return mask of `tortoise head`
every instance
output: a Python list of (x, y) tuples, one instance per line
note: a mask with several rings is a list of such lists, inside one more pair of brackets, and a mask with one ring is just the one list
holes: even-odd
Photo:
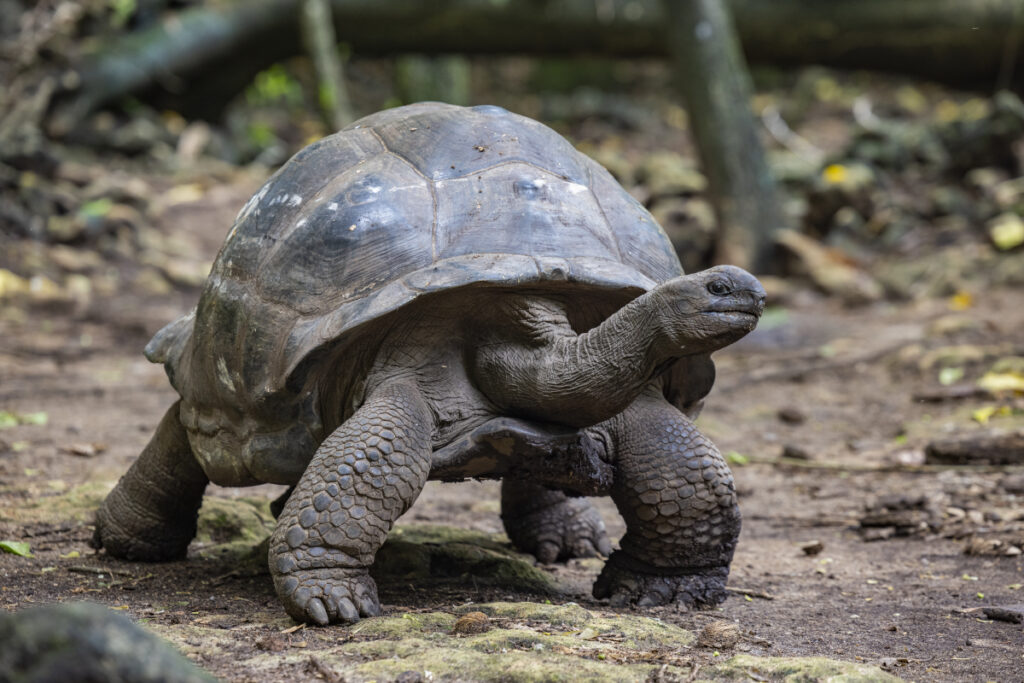
[(672, 279), (660, 285), (651, 292), (661, 344), (667, 344), (666, 355), (676, 357), (713, 351), (733, 343), (754, 329), (764, 308), (766, 294), (760, 282), (748, 272), (735, 266), (717, 266), (706, 270)]

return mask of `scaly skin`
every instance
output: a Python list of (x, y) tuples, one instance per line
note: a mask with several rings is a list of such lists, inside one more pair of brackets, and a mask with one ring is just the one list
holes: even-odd
[(189, 544), (196, 534), (198, 513), (204, 492), (209, 480), (192, 454), (186, 432), (179, 419), (179, 401), (166, 412), (147, 446), (104, 501), (97, 513), (95, 522), (96, 528), (90, 545), (96, 549), (105, 548), (110, 555), (123, 559), (138, 561), (166, 561), (185, 557)]
[(501, 515), (506, 532), (512, 542), (518, 549), (535, 555), (540, 562), (549, 563), (580, 557), (608, 556), (611, 552), (611, 545), (602, 519), (597, 511), (586, 498), (573, 498), (560, 491), (550, 489), (527, 480), (505, 477), (502, 482)]
[(716, 447), (695, 428), (691, 421), (651, 388), (639, 397), (624, 413), (594, 428), (605, 433), (613, 446), (616, 477), (611, 494), (628, 527), (619, 550), (612, 554), (592, 590), (596, 598), (610, 598), (613, 605), (651, 606), (675, 603), (687, 607), (716, 605), (726, 598), (725, 583), (740, 529), (740, 516), (731, 473)]
[(270, 541), (269, 562), (278, 595), (289, 614), (298, 621), (319, 624), (355, 622), (362, 616), (380, 615), (376, 586), (367, 571), (394, 521), (410, 507), (426, 482), (430, 466), (432, 417), (417, 388), (410, 384), (392, 383), (379, 388), (365, 401), (364, 405), (322, 443), (283, 509)]

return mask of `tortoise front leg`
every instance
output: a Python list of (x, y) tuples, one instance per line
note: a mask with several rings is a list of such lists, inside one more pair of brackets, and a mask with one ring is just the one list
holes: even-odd
[(277, 592), (290, 616), (302, 622), (320, 624), (354, 622), (362, 616), (376, 616), (381, 613), (375, 584), (367, 572), (394, 521), (413, 504), (429, 475), (432, 431), (431, 414), (417, 388), (409, 384), (393, 383), (376, 390), (356, 412), (321, 444), (283, 509), (270, 541), (269, 562)]
[(622, 414), (594, 428), (604, 430), (613, 446), (616, 475), (611, 494), (628, 527), (619, 550), (612, 554), (592, 590), (596, 598), (610, 598), (614, 605), (652, 606), (675, 603), (688, 607), (716, 605), (726, 598), (726, 580), (740, 529), (740, 517), (732, 475), (717, 448), (696, 429), (691, 420), (669, 404), (654, 387), (648, 389)]
[(105, 548), (109, 554), (122, 559), (148, 561), (162, 561), (183, 558), (191, 541), (196, 534), (198, 513), (204, 492), (209, 480), (192, 453), (188, 438), (179, 418), (180, 400), (167, 411), (147, 446), (107, 497), (97, 512), (94, 533), (90, 545), (96, 549)]

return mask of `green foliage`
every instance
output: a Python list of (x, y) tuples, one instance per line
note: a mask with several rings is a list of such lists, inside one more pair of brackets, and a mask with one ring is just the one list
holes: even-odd
[(249, 124), (246, 129), (246, 134), (250, 143), (259, 148), (267, 148), (275, 142), (277, 138), (272, 128), (264, 122), (254, 121)]
[(0, 411), (0, 429), (4, 429), (22, 425), (45, 426), (48, 422), (48, 415), (46, 412), (18, 413), (7, 411)]
[(303, 102), (303, 94), (301, 86), (288, 72), (282, 64), (275, 64), (258, 74), (246, 91), (246, 100), (250, 105), (257, 106), (284, 104), (291, 106), (300, 106)]
[(95, 218), (101, 218), (109, 213), (113, 205), (112, 199), (104, 197), (86, 202), (78, 209), (78, 215), (84, 219)]
[(120, 28), (126, 25), (128, 21), (135, 13), (137, 8), (137, 4), (136, 0), (108, 0), (109, 6), (112, 12), (111, 23), (115, 28)]

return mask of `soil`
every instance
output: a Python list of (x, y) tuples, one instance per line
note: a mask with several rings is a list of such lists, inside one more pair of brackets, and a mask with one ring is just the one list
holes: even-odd
[[(1021, 426), (1011, 403), (977, 395), (938, 402), (915, 400), (916, 395), (939, 390), (937, 357), (959, 353), (966, 380), (974, 380), (999, 357), (1024, 355), (1024, 306), (1020, 291), (995, 289), (968, 303), (937, 299), (850, 309), (804, 291), (789, 295), (785, 308), (773, 308), (750, 338), (717, 355), (719, 377), (698, 424), (732, 460), (745, 524), (730, 577), (733, 595), (717, 610), (688, 612), (665, 608), (621, 613), (646, 614), (697, 633), (712, 620), (727, 620), (739, 626), (739, 649), (754, 655), (810, 655), (879, 665), (904, 679), (922, 681), (1024, 681), (1024, 625), (987, 619), (979, 608), (1024, 603), (1024, 486), (1019, 468), (922, 465), (925, 446), (939, 437)], [(291, 632), (265, 572), (238, 571), (196, 548), (188, 561), (149, 565), (119, 562), (89, 549), (89, 517), (67, 516), (46, 504), (90, 484), (112, 485), (143, 447), (174, 396), (160, 367), (144, 361), (140, 349), (157, 329), (193, 305), (198, 290), (178, 287), (159, 294), (125, 284), (82, 303), (5, 304), (0, 319), (0, 409), (23, 416), (47, 415), (0, 431), (0, 539), (30, 542), (33, 558), (0, 553), (0, 608), (13, 611), (37, 604), (88, 598), (153, 625), (189, 653), (191, 624), (217, 625), (230, 646), (190, 657), (225, 680), (288, 680), (331, 677), (317, 666), (251, 671), (238, 663), (273, 648), (323, 648), (352, 629), (333, 627), (327, 637)], [(255, 188), (252, 179), (240, 178), (163, 214), (157, 227), (162, 233), (186, 236), (211, 260), (235, 213)], [(501, 532), (496, 483), (431, 484), (402, 520)], [(529, 593), (459, 581), (438, 590), (390, 585), (381, 594), (386, 615), (422, 610), (450, 611), (468, 602), (545, 600)], [(609, 614), (617, 612), (588, 596), (599, 562), (542, 567), (578, 590), (553, 599)], [(276, 498), (280, 486), (209, 490), (217, 498)], [(624, 529), (609, 500), (599, 501), (614, 540)], [(984, 425), (971, 416), (978, 409), (1008, 404)], [(691, 661), (712, 663), (718, 651), (696, 648)]]

